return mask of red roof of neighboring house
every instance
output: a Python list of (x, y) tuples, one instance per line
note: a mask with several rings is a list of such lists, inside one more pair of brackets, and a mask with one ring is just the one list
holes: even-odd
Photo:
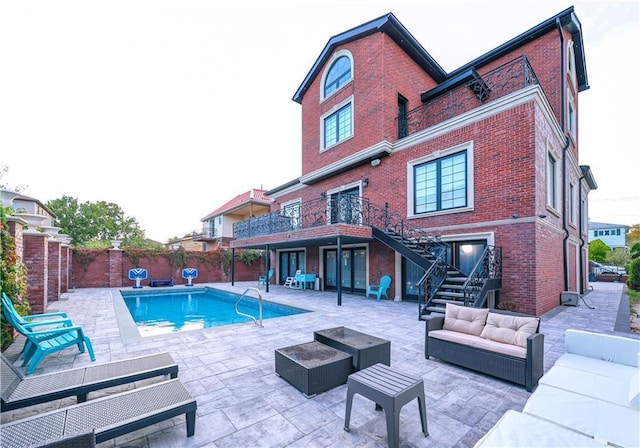
[(235, 197), (220, 207), (216, 209), (200, 220), (204, 221), (216, 216), (224, 214), (224, 213), (252, 203), (269, 206), (269, 199), (265, 192), (267, 190), (257, 189), (252, 189)]

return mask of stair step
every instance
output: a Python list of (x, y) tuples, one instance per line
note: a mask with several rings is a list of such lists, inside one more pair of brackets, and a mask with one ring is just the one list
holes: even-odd
[(463, 285), (459, 284), (448, 284), (444, 283), (446, 284), (442, 284), (440, 288), (443, 289), (456, 289), (458, 290), (463, 288)]
[(435, 298), (431, 300), (431, 303), (436, 304), (446, 305), (448, 303), (459, 305), (463, 305), (464, 307), (464, 301), (463, 301), (452, 299)]
[(447, 282), (459, 282), (463, 283), (466, 282), (467, 278), (468, 277), (451, 277), (447, 276), (446, 279)]
[(443, 291), (439, 291), (435, 294), (438, 296), (443, 297), (464, 298), (464, 293), (453, 292)]

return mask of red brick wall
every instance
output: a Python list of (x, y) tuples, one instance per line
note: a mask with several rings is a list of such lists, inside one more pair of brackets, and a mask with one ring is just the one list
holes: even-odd
[[(140, 267), (148, 269), (149, 278), (141, 283), (147, 285), (151, 277), (158, 279), (168, 279), (173, 275), (175, 284), (187, 284), (186, 280), (181, 277), (181, 269), (172, 267), (170, 260), (152, 251), (145, 255), (143, 251), (137, 251), (137, 265), (125, 251), (119, 251), (102, 249), (98, 250), (82, 251), (76, 250), (72, 261), (72, 284), (75, 288), (114, 287), (131, 286), (136, 283), (128, 279), (128, 271), (133, 268)], [(211, 252), (195, 252), (187, 254), (187, 267), (192, 267), (198, 269), (199, 276), (193, 283), (227, 282), (231, 281), (231, 267), (226, 268), (226, 272), (220, 257), (215, 255)], [(259, 276), (264, 274), (264, 256), (249, 266), (236, 258), (235, 267), (235, 281), (244, 281), (257, 280)]]

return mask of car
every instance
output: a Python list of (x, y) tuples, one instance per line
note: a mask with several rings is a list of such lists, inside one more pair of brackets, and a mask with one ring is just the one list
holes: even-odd
[(624, 268), (616, 266), (608, 265), (603, 265), (601, 268), (601, 274), (606, 274), (623, 275), (627, 275), (626, 271)]

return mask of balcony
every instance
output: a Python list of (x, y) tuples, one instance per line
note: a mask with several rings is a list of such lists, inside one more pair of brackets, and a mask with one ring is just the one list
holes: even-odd
[(201, 241), (214, 240), (217, 238), (215, 228), (214, 229), (208, 228), (203, 228), (201, 233), (196, 232), (192, 232), (192, 237), (194, 241)]
[(526, 56), (526, 54), (519, 57), (483, 74), (479, 74), (472, 69), (465, 72), (436, 88), (424, 93), (422, 97), (424, 104), (397, 118), (398, 130), (398, 137), (402, 138), (433, 126), (483, 105), (529, 86), (540, 84)]

